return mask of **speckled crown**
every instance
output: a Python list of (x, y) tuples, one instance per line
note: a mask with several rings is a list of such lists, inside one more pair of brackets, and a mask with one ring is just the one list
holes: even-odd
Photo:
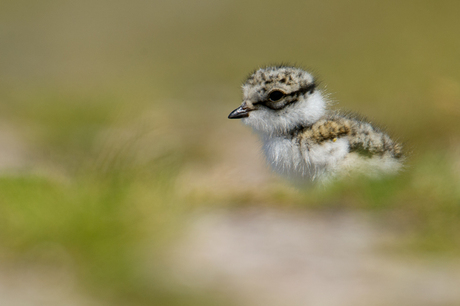
[(309, 73), (301, 69), (296, 67), (286, 66), (269, 66), (271, 67), (261, 68), (252, 73), (247, 79), (242, 86), (249, 85), (247, 86), (262, 85), (268, 85), (274, 83), (284, 84), (288, 86), (292, 86), (299, 85), (300, 87), (305, 86), (309, 84), (314, 83), (314, 77)]

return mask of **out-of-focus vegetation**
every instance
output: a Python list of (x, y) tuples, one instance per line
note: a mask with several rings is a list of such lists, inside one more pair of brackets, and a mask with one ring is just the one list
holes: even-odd
[[(208, 296), (200, 296), (169, 286), (161, 266), (155, 263), (156, 254), (179, 233), (186, 216), (197, 208), (268, 203), (275, 206), (292, 205), (314, 209), (361, 209), (391, 216), (408, 234), (404, 241), (412, 250), (460, 254), (460, 233), (460, 42), (458, 38), (460, 1), (312, 1), (152, 1), (23, 1), (0, 2), (0, 134), (13, 135), (25, 144), (12, 153), (23, 157), (21, 166), (3, 165), (0, 180), (0, 248), (3, 260), (31, 260), (47, 263), (72, 262), (83, 284), (94, 294), (125, 305), (157, 304), (174, 305), (213, 303)], [(225, 117), (240, 103), (239, 86), (245, 75), (259, 66), (286, 61), (312, 68), (323, 82), (323, 87), (341, 107), (357, 111), (383, 125), (405, 142), (409, 153), (406, 171), (398, 177), (374, 181), (358, 179), (304, 192), (288, 188), (283, 184), (262, 194), (256, 184), (250, 193), (229, 190), (221, 195), (204, 191), (192, 194), (183, 191), (177, 179), (188, 165), (208, 165), (219, 158), (209, 135), (216, 130), (225, 129), (228, 134), (251, 133)], [(9, 149), (9, 141), (1, 146)]]

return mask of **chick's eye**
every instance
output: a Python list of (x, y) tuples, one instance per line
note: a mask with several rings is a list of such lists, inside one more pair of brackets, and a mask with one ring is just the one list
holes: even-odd
[(276, 90), (276, 91), (271, 92), (269, 95), (269, 100), (273, 102), (276, 102), (280, 100), (284, 97), (285, 94), (283, 92), (279, 91)]

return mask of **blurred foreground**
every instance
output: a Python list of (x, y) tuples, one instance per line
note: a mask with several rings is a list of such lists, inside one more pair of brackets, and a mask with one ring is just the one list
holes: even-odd
[[(460, 72), (458, 29), (459, 1), (417, 1), (374, 3), (355, 1), (283, 2), (284, 10), (274, 1), (208, 1), (98, 1), (3, 1), (0, 5), (0, 254), (0, 305), (453, 305), (459, 304), (460, 268)], [(404, 142), (409, 154), (407, 167), (400, 176), (372, 182), (359, 177), (325, 187), (299, 190), (270, 173), (264, 164), (257, 139), (247, 128), (225, 118), (240, 102), (239, 86), (245, 75), (259, 66), (282, 61), (303, 64), (316, 70), (337, 107), (357, 111), (382, 125)]]
[(247, 209), (231, 213), (227, 211), (200, 217), (191, 227), (186, 237), (173, 252), (172, 261), (176, 277), (184, 283), (197, 288), (210, 288), (227, 295), (238, 301), (237, 305), (354, 305), (456, 305), (460, 300), (460, 267), (459, 262), (439, 258), (435, 261), (419, 254), (418, 258), (397, 256), (388, 251), (388, 246), (394, 244), (398, 234), (385, 227), (389, 219), (360, 212), (311, 212), (275, 210)]

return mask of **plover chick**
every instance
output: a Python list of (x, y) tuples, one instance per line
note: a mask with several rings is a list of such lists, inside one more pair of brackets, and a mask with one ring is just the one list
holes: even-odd
[(363, 119), (344, 113), (327, 109), (328, 104), (311, 74), (299, 68), (287, 66), (274, 66), (260, 69), (251, 74), (242, 86), (244, 102), (227, 117), (231, 119), (242, 119), (243, 123), (251, 127), (262, 139), (264, 152), (268, 162), (276, 172), (295, 180), (322, 181), (356, 172), (374, 176), (381, 174), (394, 174), (401, 168), (403, 160), (401, 145), (393, 140), (384, 132)]

